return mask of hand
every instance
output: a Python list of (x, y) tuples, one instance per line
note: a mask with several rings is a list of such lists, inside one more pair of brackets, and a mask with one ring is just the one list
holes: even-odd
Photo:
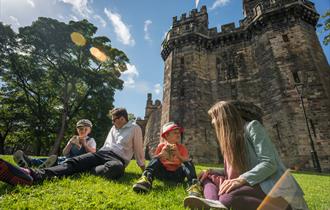
[(86, 138), (84, 137), (79, 137), (79, 142), (81, 145), (85, 145), (86, 143)]
[(181, 156), (181, 155), (177, 147), (177, 145), (173, 144), (175, 145), (171, 146), (170, 151), (171, 149), (172, 154), (176, 156)]
[(241, 178), (234, 178), (236, 179), (226, 180), (220, 185), (219, 195), (221, 195), (227, 193), (244, 185), (247, 183), (245, 179)]
[(211, 169), (206, 169), (208, 170), (204, 170), (198, 175), (198, 179), (202, 182), (207, 178), (211, 171)]
[(167, 152), (165, 148), (167, 147), (163, 147), (159, 154), (157, 156), (160, 158), (166, 158)]
[(79, 137), (77, 136), (73, 136), (69, 141), (70, 145), (71, 144), (79, 145)]

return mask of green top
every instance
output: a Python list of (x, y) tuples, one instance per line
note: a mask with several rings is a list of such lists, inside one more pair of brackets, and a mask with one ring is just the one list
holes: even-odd
[(247, 151), (248, 167), (248, 171), (239, 176), (243, 178), (252, 186), (259, 184), (264, 193), (273, 197), (283, 197), (293, 208), (308, 209), (307, 205), (303, 198), (304, 193), (294, 178), (289, 172), (285, 173), (287, 170), (280, 158), (265, 129), (260, 122), (254, 120), (245, 125), (245, 135)]

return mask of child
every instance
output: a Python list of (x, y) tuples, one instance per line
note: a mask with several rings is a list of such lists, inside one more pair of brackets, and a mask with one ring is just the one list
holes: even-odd
[(76, 124), (77, 135), (75, 135), (69, 140), (67, 144), (63, 150), (63, 157), (57, 157), (57, 155), (52, 155), (47, 158), (32, 158), (24, 154), (24, 152), (20, 150), (16, 151), (13, 155), (13, 159), (19, 166), (28, 168), (26, 167), (36, 166), (39, 168), (46, 168), (60, 164), (67, 160), (67, 158), (71, 158), (80, 155), (90, 152), (96, 152), (96, 143), (94, 138), (88, 136), (91, 132), (92, 126), (93, 126), (91, 121), (87, 119), (80, 119)]
[(184, 145), (179, 143), (183, 129), (173, 122), (168, 122), (163, 126), (161, 135), (165, 140), (164, 142), (159, 144), (156, 149), (155, 153), (155, 157), (150, 161), (147, 167), (144, 171), (141, 178), (133, 186), (133, 190), (136, 192), (149, 192), (152, 187), (152, 182), (155, 177), (161, 179), (170, 180), (176, 182), (183, 182), (186, 176), (191, 187), (187, 190), (192, 194), (200, 195), (201, 190), (198, 183), (194, 166), (192, 162), (189, 158), (188, 151)]

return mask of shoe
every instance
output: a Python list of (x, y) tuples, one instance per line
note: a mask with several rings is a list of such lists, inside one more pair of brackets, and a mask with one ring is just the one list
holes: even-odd
[(133, 185), (133, 190), (138, 193), (146, 193), (150, 191), (152, 187), (152, 183), (146, 176), (142, 176), (137, 182), (137, 183)]
[(0, 180), (7, 183), (11, 185), (32, 185), (33, 181), (33, 178), (23, 170), (13, 165), (2, 159), (0, 159)]
[(228, 208), (219, 201), (206, 199), (199, 197), (193, 196), (189, 196), (184, 199), (184, 207), (186, 208), (202, 210), (207, 210), (211, 208), (214, 209), (218, 209), (225, 210)]
[(203, 196), (203, 191), (202, 186), (200, 181), (196, 179), (193, 179), (192, 184), (186, 191), (188, 192), (188, 196), (204, 197)]
[(27, 155), (26, 156), (22, 150), (20, 150), (16, 151), (13, 155), (13, 158), (15, 162), (16, 163), (21, 167), (22, 167), (26, 168), (31, 167), (31, 160)]
[(48, 157), (47, 160), (38, 167), (39, 169), (52, 167), (53, 166), (57, 165), (57, 160), (58, 156), (56, 155), (52, 155)]

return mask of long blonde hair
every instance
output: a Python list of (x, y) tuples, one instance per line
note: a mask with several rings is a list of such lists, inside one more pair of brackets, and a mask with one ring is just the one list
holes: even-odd
[(208, 112), (212, 119), (212, 124), (214, 125), (222, 154), (228, 163), (236, 170), (241, 174), (246, 171), (247, 167), (246, 154), (246, 149), (244, 137), (244, 126), (243, 121), (238, 111), (232, 103), (228, 101), (220, 101), (211, 107)]

